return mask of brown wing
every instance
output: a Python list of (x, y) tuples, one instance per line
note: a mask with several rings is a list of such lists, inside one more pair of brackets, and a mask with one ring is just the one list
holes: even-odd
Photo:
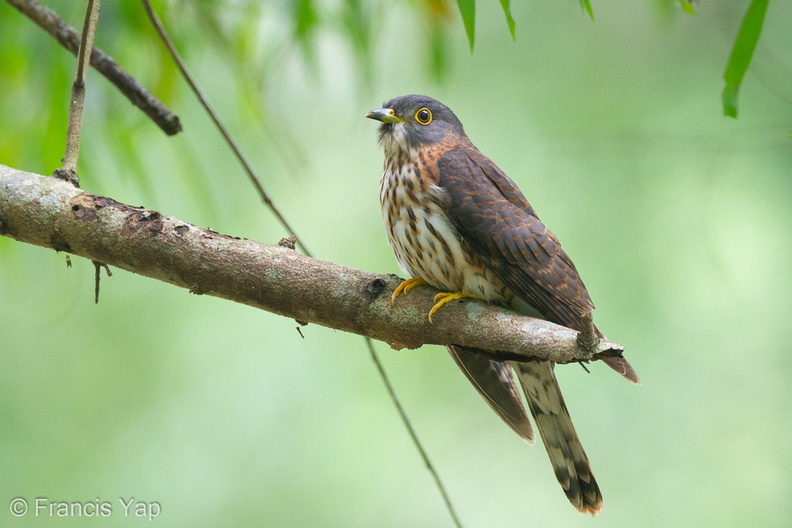
[(472, 146), (446, 151), (438, 161), (439, 184), (445, 191), (449, 200), (448, 216), (468, 244), (518, 297), (529, 304), (548, 320), (577, 330), (581, 328), (581, 317), (594, 307), (574, 265), (555, 237), (539, 219), (517, 186), (490, 160)]
[[(530, 305), (548, 320), (580, 331), (582, 316), (595, 308), (574, 265), (554, 235), (540, 220), (516, 184), (491, 161), (471, 145), (446, 151), (437, 162), (440, 187), (444, 189), (449, 201), (448, 216), (467, 243), (518, 297)], [(605, 363), (635, 384), (640, 384), (639, 378), (627, 360), (621, 357), (604, 359)]]

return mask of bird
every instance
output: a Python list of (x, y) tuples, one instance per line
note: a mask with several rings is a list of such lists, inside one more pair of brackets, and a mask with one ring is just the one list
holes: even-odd
[[(516, 184), (491, 160), (482, 154), (467, 136), (461, 122), (449, 107), (429, 96), (414, 94), (392, 98), (381, 107), (366, 113), (364, 117), (379, 121), (379, 142), (385, 153), (380, 188), (380, 202), (387, 237), (398, 262), (409, 278), (400, 283), (391, 296), (391, 303), (417, 286), (429, 285), (439, 290), (428, 314), (430, 323), (444, 304), (467, 297), (492, 303), (580, 331), (584, 317), (589, 317), (594, 306), (579, 273), (553, 233), (543, 223)], [(596, 514), (602, 510), (602, 494), (592, 472), (589, 461), (573, 425), (554, 372), (554, 363), (547, 361), (499, 361), (468, 347), (452, 345), (446, 347), (460, 369), (492, 408), (522, 439), (534, 444), (533, 428), (515, 382), (515, 373), (558, 480), (571, 504), (583, 514)], [(626, 358), (616, 357), (603, 360), (612, 368), (636, 384), (641, 382)]]

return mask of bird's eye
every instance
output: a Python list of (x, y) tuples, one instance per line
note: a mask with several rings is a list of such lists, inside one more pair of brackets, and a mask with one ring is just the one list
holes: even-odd
[(427, 125), (431, 123), (432, 119), (432, 114), (430, 110), (426, 108), (420, 108), (416, 113), (414, 117), (417, 122), (422, 125)]

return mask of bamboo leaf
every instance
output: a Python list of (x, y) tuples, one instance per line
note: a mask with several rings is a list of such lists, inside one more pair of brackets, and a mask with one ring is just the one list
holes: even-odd
[(457, 0), (457, 4), (461, 14), (470, 46), (472, 52), (474, 46), (475, 24), (475, 0)]
[(678, 0), (678, 2), (681, 8), (688, 14), (694, 15), (697, 14), (693, 6), (693, 4), (694, 0)]
[(516, 39), (515, 32), (515, 22), (510, 10), (510, 0), (500, 0), (506, 19), (507, 23), (512, 39)]
[(737, 35), (724, 73), (725, 86), (722, 95), (722, 100), (724, 115), (737, 118), (738, 108), (738, 92), (744, 76), (749, 66), (761, 32), (769, 0), (752, 0), (744, 17)]
[(588, 14), (592, 21), (593, 20), (594, 20), (593, 10), (592, 8), (589, 0), (579, 0), (582, 9)]

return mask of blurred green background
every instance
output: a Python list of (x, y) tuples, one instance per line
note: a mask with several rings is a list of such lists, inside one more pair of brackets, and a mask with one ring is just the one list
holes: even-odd
[[(577, 366), (557, 368), (566, 399), (605, 496), (604, 512), (595, 520), (578, 516), (559, 488), (541, 446), (527, 447), (498, 420), (438, 346), (399, 352), (377, 344), (386, 368), (467, 527), (548, 526), (788, 526), (792, 513), (792, 415), (790, 408), (792, 300), (792, 10), (787, 3), (771, 2), (762, 38), (742, 89), (739, 120), (723, 118), (720, 105), (721, 76), (747, 1), (700, 3), (697, 16), (686, 15), (672, 2), (594, 2), (595, 22), (584, 16), (577, 2), (512, 2), (518, 37), (512, 42), (499, 3), (478, 1), (476, 48), (471, 54), (454, 2), (403, 2), (156, 2), (189, 65), (251, 159), (276, 202), (317, 257), (376, 272), (399, 272), (382, 229), (377, 192), (382, 155), (376, 143), (376, 125), (362, 115), (394, 96), (417, 92), (435, 96), (455, 110), (476, 145), (515, 180), (576, 262), (597, 306), (596, 321), (611, 339), (624, 345), (644, 384), (636, 388), (596, 363), (590, 376)], [(13, 498), (112, 503), (113, 515), (96, 524), (127, 527), (118, 498), (160, 503), (159, 526), (452, 526), (443, 504), (379, 381), (361, 338), (311, 325), (296, 332), (296, 322), (119, 271), (102, 280), (101, 303), (94, 305), (92, 263), (49, 250), (0, 239), (0, 526), (86, 526), (85, 518), (13, 517), (8, 508)], [(275, 244), (285, 233), (262, 206), (233, 158), (176, 73), (136, 2), (104, 2), (96, 42), (181, 116), (186, 132), (169, 139), (94, 72), (90, 74), (80, 165), (82, 188), (230, 234)], [(0, 164), (49, 175), (63, 154), (73, 57), (10, 6), (0, 2)], [(84, 2), (47, 1), (73, 25), (82, 25)]]

